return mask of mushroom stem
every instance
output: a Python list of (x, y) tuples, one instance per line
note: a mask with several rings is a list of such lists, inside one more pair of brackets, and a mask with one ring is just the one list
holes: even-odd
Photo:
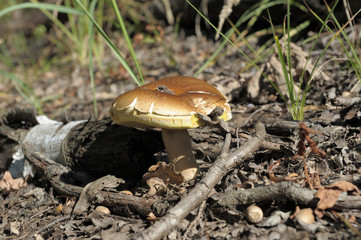
[(186, 181), (194, 179), (199, 169), (199, 167), (192, 152), (191, 142), (189, 134), (187, 130), (162, 129), (162, 136), (165, 147), (167, 151), (168, 157), (169, 162), (175, 164), (175, 170), (181, 172)]

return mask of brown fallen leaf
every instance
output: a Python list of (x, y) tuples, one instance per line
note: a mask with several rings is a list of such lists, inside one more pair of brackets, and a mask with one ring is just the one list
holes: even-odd
[(150, 195), (162, 194), (162, 193), (166, 192), (167, 187), (163, 180), (157, 177), (152, 177), (148, 179), (147, 178), (146, 182), (150, 189), (148, 193)]
[(274, 162), (276, 163), (271, 164), (268, 170), (269, 179), (273, 182), (290, 181), (295, 181), (300, 180), (300, 179), (296, 173), (292, 173), (285, 177), (279, 177), (275, 176), (272, 170), (276, 165), (279, 165), (279, 161)]
[(315, 210), (315, 214), (320, 218), (322, 218), (324, 214), (325, 209), (333, 207), (334, 205), (337, 201), (339, 195), (343, 192), (353, 192), (357, 195), (361, 195), (361, 193), (359, 189), (353, 184), (348, 182), (342, 181), (326, 186), (322, 187), (321, 186), (315, 194), (315, 198), (319, 198), (320, 200), (317, 205), (317, 207)]
[(354, 215), (350, 215), (348, 221), (348, 222), (353, 223), (357, 224), (355, 223), (357, 223), (356, 217)]
[(0, 190), (7, 193), (11, 191), (16, 191), (23, 187), (25, 187), (27, 184), (24, 178), (18, 178), (14, 179), (9, 171), (6, 171), (3, 176), (3, 177), (0, 181)]
[(171, 185), (179, 185), (183, 183), (184, 182), (184, 178), (181, 174), (180, 172), (176, 172), (174, 169), (174, 165), (172, 164), (167, 164), (163, 162), (158, 162), (157, 164), (150, 167), (148, 173), (144, 174), (143, 178), (146, 182), (150, 188), (149, 194), (152, 195), (158, 194), (166, 192), (167, 188)]

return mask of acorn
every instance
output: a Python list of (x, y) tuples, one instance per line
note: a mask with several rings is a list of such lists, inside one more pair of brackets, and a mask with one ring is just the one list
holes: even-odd
[(246, 210), (246, 217), (249, 222), (253, 223), (257, 223), (261, 221), (262, 221), (263, 217), (263, 212), (261, 208), (255, 205), (250, 205)]
[(96, 211), (100, 212), (104, 214), (110, 214), (110, 210), (106, 207), (102, 206), (97, 206), (95, 210)]
[(296, 220), (305, 224), (313, 224), (315, 220), (313, 213), (313, 210), (310, 208), (304, 208), (306, 209), (301, 209), (295, 217)]

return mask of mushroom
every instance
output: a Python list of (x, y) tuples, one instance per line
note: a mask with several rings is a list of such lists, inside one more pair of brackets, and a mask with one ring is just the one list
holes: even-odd
[(190, 136), (187, 129), (196, 128), (205, 125), (205, 121), (200, 117), (208, 115), (217, 108), (222, 110), (217, 118), (227, 121), (231, 119), (231, 110), (229, 105), (225, 96), (219, 92), (216, 88), (204, 81), (191, 77), (175, 76), (161, 79), (136, 88), (128, 92), (122, 94), (115, 99), (110, 109), (110, 115), (114, 123), (131, 127), (144, 128), (161, 128), (163, 141), (168, 155), (169, 162), (174, 164), (176, 171), (180, 171), (186, 181), (196, 178), (199, 167), (192, 152)]

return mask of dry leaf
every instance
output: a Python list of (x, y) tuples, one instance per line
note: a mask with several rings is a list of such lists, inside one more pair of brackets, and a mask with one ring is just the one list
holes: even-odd
[(327, 186), (325, 186), (325, 188), (330, 189), (339, 189), (345, 191), (352, 192), (356, 192), (354, 193), (358, 196), (361, 195), (361, 191), (358, 188), (358, 187), (353, 184), (349, 182), (344, 181), (340, 181)]
[(142, 178), (146, 180), (153, 177), (158, 177), (163, 180), (166, 184), (179, 184), (183, 183), (184, 179), (180, 172), (176, 172), (174, 169), (174, 165), (172, 164), (167, 164), (163, 162), (158, 162), (157, 164), (150, 167), (149, 170), (151, 172), (146, 173)]
[(156, 195), (157, 193), (160, 194), (166, 191), (167, 187), (163, 180), (157, 177), (153, 177), (148, 179), (147, 178), (146, 182), (150, 189), (148, 193), (150, 195)]
[(105, 188), (114, 188), (118, 186), (120, 184), (125, 182), (121, 179), (111, 175), (107, 175), (87, 184), (83, 189), (75, 206), (73, 210), (73, 214), (78, 215), (83, 214), (92, 204), (97, 203), (101, 203), (103, 200), (103, 196), (99, 192)]
[(348, 222), (357, 224), (357, 221), (355, 216), (351, 215), (352, 216), (349, 216)]
[(18, 235), (16, 236), (20, 235), (20, 229), (19, 231), (20, 227), (20, 223), (18, 222), (10, 222), (10, 233), (13, 234)]
[(144, 175), (143, 178), (147, 183), (150, 188), (149, 195), (153, 195), (157, 193), (162, 193), (166, 191), (169, 185), (170, 184), (175, 185), (179, 185), (183, 183), (184, 182), (184, 178), (181, 174), (180, 172), (176, 172), (174, 169), (174, 165), (172, 164), (167, 164), (163, 162), (158, 162), (157, 165), (154, 165), (149, 168), (149, 172)]
[(279, 165), (279, 161), (276, 162), (272, 164), (271, 165), (268, 170), (269, 178), (272, 182), (290, 181), (296, 181), (300, 179), (296, 173), (292, 173), (285, 177), (279, 177), (275, 176), (272, 170), (276, 165)]
[(357, 186), (353, 185), (352, 183), (341, 181), (324, 187), (320, 187), (320, 188), (315, 194), (315, 198), (319, 198), (320, 200), (317, 205), (317, 207), (315, 210), (315, 214), (320, 218), (322, 218), (324, 214), (325, 209), (333, 207), (341, 193), (346, 191), (350, 192), (354, 192), (358, 195), (360, 195), (361, 193)]
[(26, 182), (23, 178), (19, 178), (13, 179), (11, 173), (8, 171), (6, 171), (3, 176), (3, 177), (0, 181), (0, 190), (2, 190), (4, 192), (16, 191), (23, 187), (24, 187), (28, 184)]

